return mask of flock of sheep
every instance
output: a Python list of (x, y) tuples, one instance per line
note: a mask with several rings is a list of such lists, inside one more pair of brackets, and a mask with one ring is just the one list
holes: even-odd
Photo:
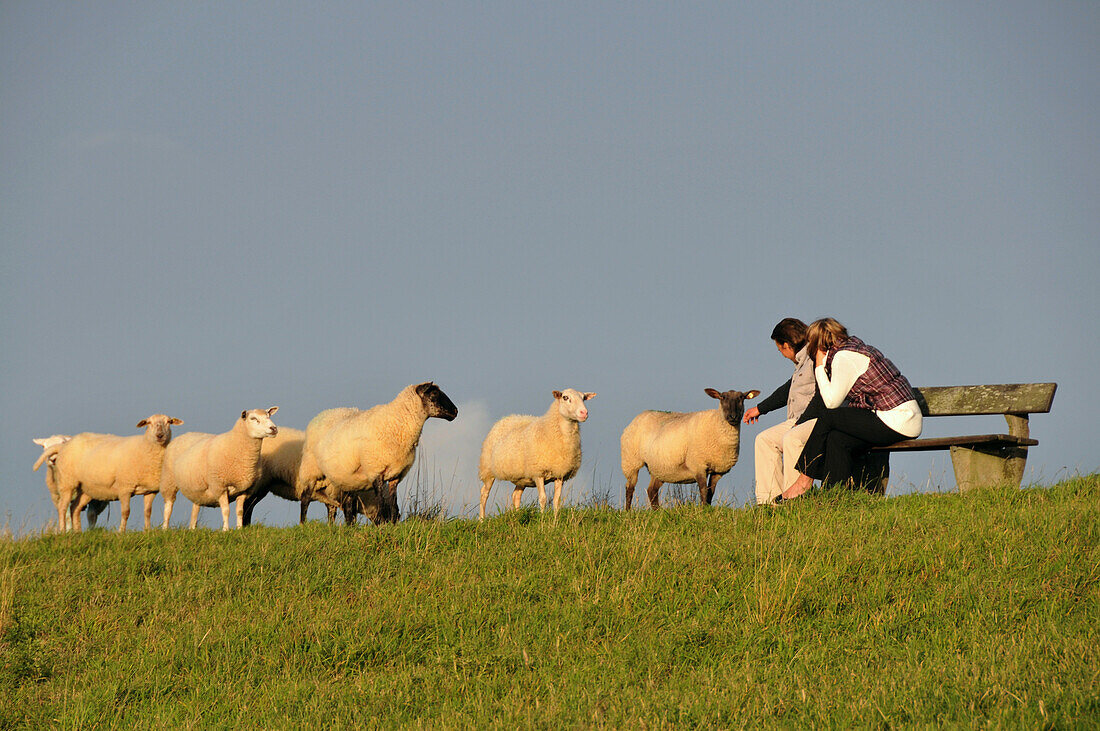
[[(271, 418), (279, 408), (245, 410), (225, 434), (185, 433), (173, 439), (171, 427), (183, 424), (180, 419), (157, 413), (138, 422), (144, 433), (132, 436), (89, 433), (57, 435), (33, 441), (44, 449), (33, 469), (46, 465), (46, 483), (58, 512), (58, 530), (81, 530), (80, 512), (87, 509), (89, 527), (94, 527), (99, 514), (112, 500), (121, 502), (120, 532), (126, 529), (132, 496), (144, 495), (145, 529), (150, 529), (154, 495), (164, 496), (163, 528), (167, 528), (177, 494), (181, 493), (193, 503), (190, 525), (194, 529), (202, 506), (220, 506), (224, 531), (229, 529), (229, 503), (236, 501), (236, 527), (249, 525), (255, 504), (269, 493), (300, 503), (302, 523), (313, 500), (327, 505), (329, 523), (340, 509), (351, 524), (360, 513), (376, 524), (400, 520), (396, 488), (412, 467), (425, 421), (429, 418), (456, 419), (459, 409), (436, 384), (429, 382), (406, 386), (391, 402), (367, 409), (337, 408), (320, 412), (303, 431), (274, 425)], [(649, 502), (656, 509), (660, 485), (697, 483), (701, 502), (710, 505), (718, 479), (738, 462), (739, 430), (745, 402), (760, 393), (705, 389), (719, 403), (716, 409), (693, 412), (642, 411), (621, 433), (622, 468), (626, 481), (626, 509), (630, 509), (640, 469), (645, 466), (650, 473)], [(563, 483), (577, 474), (581, 463), (580, 424), (588, 418), (587, 402), (597, 394), (569, 389), (553, 392), (554, 401), (543, 416), (511, 415), (496, 421), (483, 442), (479, 464), (481, 487), (479, 516), (483, 519), (490, 491), (496, 479), (514, 484), (513, 505), (518, 508), (524, 487), (537, 487), (540, 510), (547, 508), (546, 482), (554, 482), (553, 510), (560, 510)]]

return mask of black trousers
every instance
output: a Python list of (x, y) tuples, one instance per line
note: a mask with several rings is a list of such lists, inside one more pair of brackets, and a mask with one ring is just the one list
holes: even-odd
[(797, 463), (798, 472), (828, 483), (846, 483), (852, 478), (855, 460), (873, 446), (884, 446), (909, 438), (888, 427), (872, 410), (847, 407), (842, 407), (835, 409), (823, 409), (817, 415), (817, 420)]

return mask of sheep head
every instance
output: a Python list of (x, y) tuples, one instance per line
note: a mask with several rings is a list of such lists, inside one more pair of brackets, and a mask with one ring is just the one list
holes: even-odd
[(597, 394), (593, 392), (580, 392), (571, 388), (561, 391), (553, 391), (553, 395), (558, 403), (559, 413), (566, 418), (578, 422), (584, 422), (588, 417), (588, 409), (583, 403), (587, 400), (594, 398)]
[(448, 421), (452, 421), (458, 416), (458, 409), (448, 396), (436, 385), (432, 381), (416, 385), (415, 391), (421, 399), (425, 412), (429, 418), (441, 418)]
[(165, 446), (171, 441), (171, 425), (182, 425), (184, 422), (180, 419), (162, 414), (154, 414), (138, 422), (137, 428), (145, 427), (146, 431), (146, 436), (151, 438), (161, 446)]
[(761, 392), (755, 389), (746, 392), (732, 391), (720, 392), (712, 388), (706, 388), (705, 393), (712, 398), (719, 400), (722, 413), (726, 421), (733, 426), (739, 428), (740, 422), (744, 412), (744, 401), (756, 397)]
[(267, 409), (255, 409), (242, 411), (240, 419), (244, 422), (247, 435), (252, 438), (257, 439), (276, 436), (279, 431), (270, 418), (278, 410), (278, 406)]

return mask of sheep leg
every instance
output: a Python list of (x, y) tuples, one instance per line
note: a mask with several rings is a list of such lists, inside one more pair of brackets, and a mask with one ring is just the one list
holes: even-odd
[(237, 523), (237, 528), (240, 529), (244, 526), (244, 513), (247, 496), (242, 494), (237, 496), (235, 508)]
[(308, 506), (311, 501), (309, 497), (305, 495), (300, 498), (300, 524), (305, 524), (307, 517), (307, 512)]
[(102, 501), (92, 500), (89, 504), (86, 512), (87, 516), (89, 529), (95, 529), (99, 514), (104, 510), (106, 503)]
[(396, 523), (400, 521), (400, 509), (397, 494), (398, 479), (390, 479), (387, 494), (387, 500), (389, 507), (389, 521)]
[[(142, 506), (142, 511), (145, 515), (145, 530), (148, 530), (153, 524), (153, 499), (158, 495), (154, 492), (145, 493), (145, 505)], [(89, 512), (88, 521), (91, 522), (91, 509)]]
[(544, 512), (547, 504), (547, 497), (545, 487), (545, 480), (542, 476), (536, 478), (536, 487), (538, 492), (540, 512)]
[(72, 530), (79, 533), (81, 530), (80, 513), (91, 500), (89, 496), (81, 494), (71, 504), (71, 513), (69, 517), (71, 521)]
[(169, 525), (169, 521), (174, 505), (176, 495), (173, 493), (164, 492), (163, 494), (164, 504), (162, 529), (168, 529)]
[(513, 491), (513, 501), (512, 499), (514, 509), (519, 509), (521, 505), (521, 500), (523, 491), (523, 487), (516, 486)]
[(481, 489), (479, 515), (479, 520), (484, 520), (486, 513), (486, 506), (490, 491), (495, 481), (494, 477), (488, 477), (483, 482)]
[(228, 487), (227, 490), (220, 495), (219, 496), (218, 501), (223, 520), (223, 532), (229, 530), (229, 502)]
[(564, 480), (559, 478), (555, 480), (555, 487), (554, 491), (553, 504), (555, 516), (558, 514), (561, 506), (561, 496)]
[(243, 524), (245, 526), (251, 525), (252, 517), (255, 506), (260, 500), (268, 494), (268, 490), (262, 488), (247, 496), (244, 503)]
[(625, 497), (625, 510), (627, 511), (631, 510), (632, 503), (634, 492), (638, 479), (638, 472), (636, 469), (632, 474), (628, 474), (626, 478)]
[(716, 490), (716, 485), (721, 476), (720, 474), (714, 473), (710, 473), (707, 488), (707, 497), (706, 504), (711, 506)]
[(58, 532), (72, 531), (72, 523), (70, 514), (75, 498), (72, 488), (60, 488), (58, 500), (56, 506), (58, 513)]
[(651, 476), (651, 480), (647, 489), (647, 493), (651, 509), (656, 509), (660, 507), (659, 498), (659, 489), (663, 484), (663, 482), (655, 477)]
[(200, 507), (197, 503), (193, 505), (189, 528), (193, 530), (197, 527), (198, 519), (201, 506)]
[[(343, 511), (346, 525), (355, 525), (362, 506), (360, 498), (355, 495), (350, 496), (345, 496), (343, 500)], [(333, 522), (335, 519), (335, 508), (333, 508)]]
[(695, 481), (698, 486), (699, 484), (699, 505), (710, 505), (710, 501), (707, 497), (707, 474), (705, 471), (703, 474), (695, 476)]
[[(130, 505), (133, 495), (133, 491), (124, 491), (120, 493), (120, 525), (118, 531), (123, 534), (126, 530), (131, 505)], [(87, 504), (86, 501), (81, 507), (82, 510)]]

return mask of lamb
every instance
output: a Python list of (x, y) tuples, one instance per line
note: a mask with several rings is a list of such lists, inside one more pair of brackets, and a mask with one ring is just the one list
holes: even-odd
[(270, 418), (279, 408), (244, 410), (230, 430), (218, 435), (195, 432), (183, 434), (167, 447), (160, 483), (160, 490), (164, 499), (163, 528), (167, 529), (177, 493), (181, 491), (194, 504), (190, 522), (190, 529), (196, 528), (201, 506), (220, 506), (223, 520), (223, 531), (229, 530), (229, 502), (236, 499), (237, 528), (243, 524), (244, 497), (253, 486), (259, 474), (261, 443), (266, 437), (274, 437), (279, 431)]
[(135, 495), (145, 495), (144, 507), (145, 529), (150, 528), (153, 497), (159, 489), (161, 469), (165, 451), (172, 438), (171, 426), (183, 424), (182, 420), (162, 414), (154, 414), (138, 422), (137, 428), (146, 428), (143, 434), (124, 437), (109, 434), (81, 433), (65, 443), (48, 448), (44, 453), (46, 460), (56, 453), (55, 467), (57, 475), (59, 526), (66, 525), (66, 513), (70, 506), (72, 522), (67, 528), (80, 532), (79, 512), (94, 500), (121, 501), (121, 514), (119, 532), (125, 532), (130, 510), (130, 500)]
[[(243, 526), (250, 525), (255, 505), (268, 494), (272, 493), (284, 499), (301, 503), (300, 523), (305, 523), (308, 506), (312, 500), (312, 495), (301, 494), (298, 490), (298, 478), (305, 438), (305, 431), (286, 427), (280, 427), (277, 435), (263, 440), (260, 453), (260, 474), (245, 500)], [(336, 507), (328, 504), (328, 523), (334, 522)]]
[(442, 390), (432, 382), (408, 385), (390, 402), (363, 411), (355, 408), (339, 408), (323, 411), (313, 418), (307, 427), (298, 479), (297, 493), (344, 509), (347, 522), (353, 523), (357, 505), (363, 506), (365, 515), (374, 523), (395, 522), (401, 517), (397, 501), (397, 485), (414, 463), (417, 447), (426, 418), (438, 417), (453, 422), (459, 410)]
[(536, 486), (538, 492), (540, 510), (545, 510), (547, 499), (544, 482), (552, 479), (555, 483), (553, 504), (556, 515), (560, 508), (563, 482), (575, 476), (580, 467), (582, 455), (579, 424), (588, 418), (588, 410), (583, 403), (597, 396), (594, 392), (582, 392), (570, 388), (553, 392), (554, 401), (543, 416), (519, 415), (506, 416), (494, 424), (483, 443), (479, 463), (479, 477), (482, 482), (479, 516), (484, 521), (489, 492), (497, 479), (513, 483), (513, 506), (518, 509), (524, 487)]
[(705, 394), (720, 401), (719, 408), (687, 413), (643, 411), (632, 420), (621, 435), (621, 467), (626, 480), (626, 510), (630, 510), (639, 471), (645, 465), (652, 479), (647, 490), (651, 508), (659, 507), (658, 491), (662, 483), (685, 484), (698, 483), (701, 504), (711, 505), (718, 479), (736, 464), (739, 454), (739, 429), (746, 399), (753, 399), (760, 390), (719, 392), (707, 387)]
[[(45, 438), (36, 438), (31, 441), (43, 448), (43, 453), (34, 464), (32, 471), (37, 471), (44, 462), (47, 466), (45, 480), (53, 503), (56, 509), (59, 500), (56, 469), (55, 465), (57, 452), (50, 448), (65, 443), (73, 438), (69, 435), (56, 434)], [(88, 504), (88, 516), (89, 528), (95, 528), (98, 516), (106, 507), (107, 502), (94, 500)], [(71, 522), (68, 508), (66, 512), (67, 519), (65, 524), (58, 527), (59, 532), (65, 530)]]

